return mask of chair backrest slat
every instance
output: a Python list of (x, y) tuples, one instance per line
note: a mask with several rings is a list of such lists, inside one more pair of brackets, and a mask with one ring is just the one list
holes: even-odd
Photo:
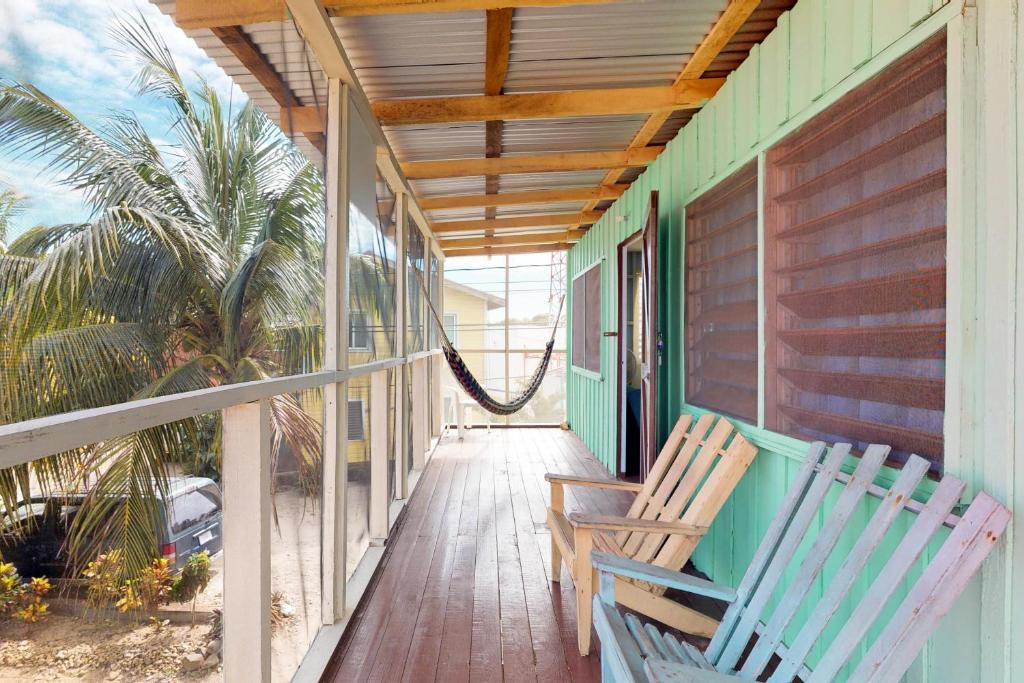
[[(700, 527), (709, 527), (716, 518), (757, 454), (757, 448), (741, 435), (737, 434), (724, 455), (715, 466), (698, 492), (690, 502), (681, 518), (682, 522)], [(654, 559), (654, 564), (670, 568), (681, 567), (691, 555), (700, 539), (695, 536), (672, 535), (666, 539), (661, 549)]]
[(895, 591), (931, 540), (934, 534), (941, 528), (946, 517), (958, 502), (965, 488), (964, 482), (955, 477), (948, 475), (941, 480), (922, 511), (916, 515), (915, 520), (869, 588), (841, 630), (842, 637), (837, 637), (815, 667), (814, 678), (819, 681), (832, 681), (854, 652), (860, 649), (862, 640)]
[[(692, 461), (658, 515), (657, 519), (668, 521), (677, 521), (683, 513), (698, 487), (705, 478), (710, 469), (720, 457), (722, 449), (726, 441), (733, 432), (733, 427), (729, 421), (721, 418), (704, 441), (697, 455)], [(649, 562), (655, 557), (666, 539), (666, 535), (647, 533), (638, 550), (632, 555), (633, 559), (644, 562)]]
[(871, 445), (860, 459), (854, 472), (850, 484), (844, 487), (835, 504), (828, 513), (805, 556), (796, 568), (795, 574), (788, 584), (778, 605), (766, 623), (764, 636), (759, 638), (753, 650), (748, 656), (740, 672), (743, 677), (756, 678), (763, 670), (783, 638), (785, 630), (796, 613), (831, 553), (854, 512), (865, 496), (868, 486), (873, 482), (890, 451), (888, 446)]
[[(685, 439), (688, 445), (693, 433), (697, 435), (696, 439), (698, 443), (713, 421), (713, 414), (708, 413), (702, 416), (697, 420), (689, 437), (687, 432), (692, 422), (692, 416), (688, 414), (681, 415), (660, 452), (643, 485), (630, 507), (627, 516), (631, 518), (641, 518), (651, 503), (654, 495), (674, 463), (683, 458), (688, 459), (689, 455), (679, 450)], [(630, 532), (622, 531), (617, 534), (615, 539), (619, 546), (625, 546), (630, 536)], [(692, 452), (697, 448), (694, 444)]]
[[(866, 564), (906, 505), (929, 469), (929, 462), (917, 456), (911, 456), (893, 485), (836, 573), (831, 577), (823, 595), (813, 609), (769, 681), (775, 683), (792, 680), (812, 648), (825, 629)], [(772, 636), (760, 639), (743, 670), (745, 670), (755, 655), (767, 663), (762, 651), (777, 652), (782, 639), (782, 631), (771, 631), (776, 626), (769, 623), (768, 630)]]
[(924, 643), (964, 589), (1007, 527), (1011, 517), (1009, 510), (982, 491), (974, 500), (958, 526), (949, 536), (902, 603), (854, 673), (854, 677), (863, 676), (865, 681), (884, 681), (896, 679), (905, 672)]
[(778, 543), (788, 528), (795, 512), (803, 500), (814, 480), (817, 468), (825, 451), (825, 443), (815, 442), (810, 447), (803, 463), (799, 469), (781, 504), (780, 509), (770, 524), (737, 590), (737, 597), (727, 610), (722, 621), (705, 653), (710, 663), (715, 664), (727, 645), (746, 604), (778, 549)]
[(1011, 516), (1009, 510), (982, 491), (976, 497), (958, 525), (951, 533), (910, 591), (852, 675), (852, 680), (862, 680), (871, 683), (896, 680), (907, 670), (930, 635), (964, 589), (1007, 527)]
[(793, 517), (763, 575), (743, 609), (735, 628), (721, 655), (714, 663), (719, 671), (732, 671), (740, 658), (773, 592), (790, 560), (796, 553), (811, 523), (818, 515), (821, 504), (831, 486), (835, 475), (839, 470), (851, 448), (849, 444), (836, 444), (827, 457), (824, 464)]

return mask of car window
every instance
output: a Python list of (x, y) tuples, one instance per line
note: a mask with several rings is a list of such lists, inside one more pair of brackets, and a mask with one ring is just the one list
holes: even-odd
[(204, 521), (213, 517), (220, 510), (220, 501), (213, 491), (201, 489), (193, 491), (172, 499), (171, 510), (171, 527), (172, 533), (179, 533)]

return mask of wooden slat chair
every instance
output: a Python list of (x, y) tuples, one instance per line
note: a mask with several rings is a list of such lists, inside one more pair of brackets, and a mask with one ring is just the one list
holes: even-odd
[[(852, 475), (841, 474), (840, 467), (851, 446), (839, 443), (825, 456), (825, 444), (815, 443), (736, 590), (697, 578), (606, 553), (593, 553), (601, 590), (594, 598), (595, 624), (601, 643), (603, 675), (605, 681), (663, 681), (708, 683), (761, 678), (774, 655), (778, 664), (767, 681), (777, 683), (800, 679), (806, 683), (835, 681), (847, 664), (853, 669), (847, 680), (863, 683), (899, 680), (1005, 530), (1011, 516), (1009, 510), (984, 492), (978, 494), (961, 519), (951, 513), (964, 491), (964, 482), (951, 475), (944, 476), (924, 505), (910, 498), (930, 466), (924, 459), (912, 455), (888, 491), (872, 483), (888, 454), (889, 447), (869, 446)], [(634, 615), (623, 617), (614, 606), (620, 580), (629, 578), (730, 602), (719, 627), (705, 653), (649, 625), (642, 626)], [(832, 559), (837, 568), (817, 602), (804, 605), (807, 594), (832, 554), (855, 509), (868, 492), (883, 499), (847, 554)], [(870, 583), (811, 671), (805, 661), (859, 578)], [(953, 528), (888, 620), (878, 618), (942, 525)], [(879, 552), (883, 541), (904, 509), (916, 515), (911, 524), (890, 553)], [(827, 511), (824, 503), (835, 479), (846, 485)], [(876, 575), (860, 577), (871, 558), (885, 565)], [(881, 629), (874, 642), (864, 643), (867, 632), (875, 626)], [(782, 591), (773, 611), (767, 609), (772, 594)], [(808, 534), (812, 522), (824, 519), (817, 534)], [(802, 606), (806, 607), (804, 623), (793, 622)], [(747, 656), (743, 656), (754, 633), (758, 636)], [(780, 582), (788, 570), (792, 573), (788, 585)], [(784, 642), (784, 634), (797, 634)]]
[[(758, 452), (726, 419), (705, 413), (694, 422), (690, 414), (681, 415), (643, 485), (609, 479), (592, 479), (550, 473), (544, 476), (551, 486), (548, 526), (552, 535), (551, 579), (559, 581), (563, 559), (576, 588), (578, 643), (581, 654), (589, 654), (592, 619), (592, 599), (595, 575), (590, 556), (593, 548), (676, 570), (681, 569)], [(617, 590), (618, 600), (633, 609), (688, 632), (711, 636), (719, 622), (664, 597), (662, 586), (622, 580)], [(636, 497), (625, 517), (574, 512), (566, 516), (564, 509), (564, 487), (568, 485), (637, 492)]]

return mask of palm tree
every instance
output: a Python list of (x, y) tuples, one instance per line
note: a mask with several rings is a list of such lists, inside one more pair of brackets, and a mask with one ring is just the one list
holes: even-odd
[[(321, 175), (250, 102), (233, 113), (206, 81), (190, 92), (163, 42), (142, 18), (119, 21), (114, 35), (140, 67), (133, 85), (139, 93), (157, 96), (169, 104), (178, 145), (161, 150), (132, 113), (114, 113), (95, 131), (33, 85), (17, 82), (0, 83), (0, 140), (8, 156), (42, 160), (59, 182), (84, 194), (92, 214), (86, 222), (33, 228), (16, 239), (0, 257), (0, 326), (7, 332), (0, 344), (0, 423), (313, 369), (321, 362), (322, 334), (324, 204)], [(33, 478), (47, 489), (88, 484), (90, 492), (70, 531), (68, 548), (79, 565), (101, 551), (121, 549), (126, 576), (133, 576), (155, 556), (159, 516), (155, 496), (165, 489), (171, 464), (194, 457), (204, 423), (197, 418), (146, 430), (0, 472), (0, 514), (12, 511)], [(320, 427), (293, 396), (280, 396), (271, 401), (275, 457), (286, 442), (310, 469), (319, 466)]]
[(4, 254), (7, 249), (6, 243), (7, 243), (13, 219), (22, 213), (25, 208), (25, 198), (20, 195), (12, 188), (6, 188), (0, 187), (0, 254)]

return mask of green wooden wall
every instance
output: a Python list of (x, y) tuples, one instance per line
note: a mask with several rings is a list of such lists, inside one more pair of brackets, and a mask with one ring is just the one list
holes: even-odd
[[(801, 0), (717, 93), (569, 254), (569, 277), (602, 259), (602, 331), (617, 328), (616, 246), (641, 227), (650, 191), (659, 191), (661, 329), (667, 348), (660, 371), (660, 428), (662, 439), (681, 411), (701, 412), (684, 404), (682, 249), (685, 205), (931, 35), (946, 28), (950, 41), (949, 340), (947, 363), (947, 469), (1010, 504), (1024, 500), (1024, 462), (1016, 468), (1015, 444), (1024, 442), (1024, 390), (1024, 362), (1013, 362), (1024, 342), (1024, 316), (1015, 314), (1024, 296), (1024, 238), (1016, 238), (1024, 218), (1024, 175), (1016, 168), (1024, 147), (1016, 131), (1024, 132), (1024, 106), (1017, 112), (1015, 92), (1024, 93), (1024, 67), (1017, 67), (1017, 45), (1024, 47), (1024, 8), (1015, 0)], [(1024, 543), (1013, 530), (1008, 541), (942, 625), (906, 678), (913, 681), (1024, 681), (1024, 654), (1013, 648), (1014, 634), (1024, 634), (1024, 593), (1013, 580), (1024, 571)], [(807, 444), (751, 425), (739, 427), (761, 450), (754, 465), (694, 556), (697, 566), (717, 581), (737, 584), (795, 471)], [(572, 428), (607, 467), (614, 470), (616, 451), (616, 339), (602, 336), (601, 375), (569, 372), (567, 415)], [(842, 543), (850, 544), (875, 507), (868, 501), (858, 513), (861, 525), (852, 525)], [(975, 191), (986, 180), (997, 183), (995, 190)], [(826, 567), (818, 587), (826, 584), (835, 567)], [(984, 304), (986, 291), (993, 291), (999, 302)], [(993, 212), (1014, 224), (992, 224)], [(997, 360), (998, 370), (985, 369)]]

